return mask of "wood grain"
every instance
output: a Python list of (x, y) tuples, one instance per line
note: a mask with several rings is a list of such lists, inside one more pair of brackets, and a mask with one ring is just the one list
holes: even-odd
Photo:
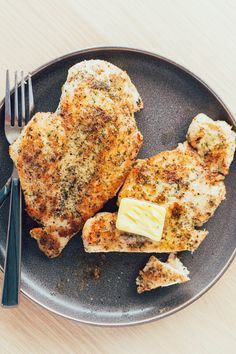
[[(27, 72), (56, 57), (82, 48), (100, 45), (120, 45), (141, 48), (161, 54), (187, 67), (209, 84), (220, 96), (236, 117), (236, 106), (235, 102), (236, 90), (236, 1), (206, 0), (167, 0), (163, 1), (139, 0), (114, 1), (110, 0), (76, 0), (58, 1), (54, 0), (8, 1), (0, 0), (0, 45), (1, 49), (0, 62), (0, 96), (4, 96), (4, 80), (6, 67), (11, 70), (22, 69)], [(211, 290), (195, 303), (178, 313), (161, 321), (135, 327), (117, 328), (102, 328), (83, 325), (56, 316), (22, 297), (20, 307), (10, 310), (0, 309), (0, 353), (34, 354), (55, 353), (110, 353), (114, 354), (121, 353), (149, 354), (154, 353), (174, 354), (235, 353), (236, 340), (236, 263), (235, 260), (229, 270)]]

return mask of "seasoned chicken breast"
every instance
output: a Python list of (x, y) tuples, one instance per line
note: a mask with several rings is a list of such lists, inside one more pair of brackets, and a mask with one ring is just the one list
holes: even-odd
[(149, 260), (145, 266), (144, 269), (139, 272), (139, 275), (136, 280), (137, 287), (137, 291), (139, 294), (159, 287), (164, 287), (185, 282), (190, 280), (188, 276), (189, 272), (186, 267), (183, 266), (182, 262), (178, 259), (176, 255), (172, 253), (169, 256), (167, 262), (162, 262), (155, 257), (156, 256), (151, 256)]
[(61, 99), (56, 113), (37, 113), (27, 125), (18, 139), (10, 146), (10, 154), (17, 167), (28, 213), (43, 226), (31, 230), (31, 236), (36, 239), (41, 250), (49, 257), (55, 257), (59, 255), (71, 237), (81, 229), (85, 221), (96, 213), (103, 206), (106, 201), (114, 196), (123, 183), (130, 169), (142, 143), (142, 134), (138, 131), (134, 117), (134, 113), (143, 107), (142, 101), (135, 87), (126, 73), (110, 63), (100, 60), (83, 61), (69, 69), (67, 80), (63, 87)]
[[(83, 232), (83, 242), (87, 252), (174, 252), (187, 250), (194, 251), (200, 244), (207, 234), (206, 230), (197, 230), (196, 227), (202, 226), (212, 215), (221, 202), (225, 197), (225, 186), (222, 180), (224, 176), (213, 169), (207, 157), (191, 147), (190, 143), (179, 144), (176, 150), (162, 152), (145, 160), (138, 160), (129, 174), (119, 194), (118, 205), (122, 198), (128, 197), (153, 202), (163, 206), (167, 209), (162, 237), (160, 241), (153, 241), (146, 237), (126, 233), (115, 229), (117, 213), (99, 214), (86, 222)], [(218, 130), (212, 128), (220, 124), (208, 118), (211, 123), (212, 134), (218, 135)], [(193, 131), (192, 126), (196, 124), (195, 119), (190, 126), (189, 132)], [(235, 133), (229, 129), (231, 135), (235, 137)]]

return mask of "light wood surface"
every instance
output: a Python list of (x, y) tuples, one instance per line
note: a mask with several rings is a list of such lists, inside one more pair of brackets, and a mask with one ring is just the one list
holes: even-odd
[[(141, 0), (112, 1), (88, 0), (82, 1), (76, 0), (60, 1), (52, 0), (28, 1), (0, 0), (0, 78), (0, 96), (4, 96), (4, 80), (6, 67), (11, 70), (22, 69), (27, 72), (56, 57), (82, 48), (100, 45), (120, 45), (141, 48), (161, 54), (187, 67), (209, 84), (221, 97), (236, 118), (236, 2), (220, 0), (161, 0), (157, 1)], [(102, 328), (79, 324), (54, 315), (22, 297), (20, 307), (10, 310), (0, 309), (0, 354), (69, 353), (106, 353), (111, 354), (124, 353), (197, 354), (220, 353), (232, 354), (236, 352), (236, 262), (234, 262), (224, 276), (211, 290), (195, 303), (178, 313), (161, 321), (135, 327), (115, 328)]]

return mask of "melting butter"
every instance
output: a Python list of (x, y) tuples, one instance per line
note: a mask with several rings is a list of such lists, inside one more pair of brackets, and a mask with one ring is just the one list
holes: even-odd
[(158, 241), (161, 239), (165, 220), (166, 210), (164, 207), (154, 203), (143, 200), (139, 200), (132, 198), (122, 198), (120, 204), (116, 224), (116, 228), (122, 231), (147, 237), (153, 240)]

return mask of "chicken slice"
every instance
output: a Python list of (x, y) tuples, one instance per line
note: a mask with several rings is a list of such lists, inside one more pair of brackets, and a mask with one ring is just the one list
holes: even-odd
[(187, 139), (190, 145), (197, 150), (198, 154), (207, 162), (209, 169), (213, 172), (221, 173), (224, 175), (228, 174), (230, 165), (233, 160), (235, 150), (236, 140), (236, 135), (229, 125), (224, 121), (214, 121), (206, 115), (201, 113), (196, 116), (193, 120), (189, 128), (187, 135)]
[(67, 80), (63, 87), (62, 94), (57, 113), (37, 113), (27, 125), (17, 140), (10, 146), (10, 154), (17, 167), (28, 213), (43, 226), (31, 230), (31, 236), (36, 239), (41, 250), (49, 257), (55, 257), (59, 255), (71, 237), (79, 231), (87, 219), (92, 216), (111, 198), (115, 195), (123, 183), (130, 169), (142, 143), (142, 134), (138, 131), (134, 117), (134, 113), (142, 108), (142, 101), (135, 87), (126, 73), (110, 63), (100, 60), (89, 60), (75, 65), (69, 70)]
[(172, 253), (169, 256), (167, 262), (162, 262), (155, 257), (156, 256), (151, 256), (148, 261), (143, 270), (140, 271), (138, 276), (136, 280), (137, 288), (137, 292), (140, 294), (146, 291), (149, 291), (156, 288), (160, 287), (164, 287), (172, 285), (186, 282), (190, 280), (188, 276), (189, 272), (186, 267), (183, 266), (182, 262), (178, 259), (176, 255)]
[(116, 226), (117, 213), (112, 213), (104, 212), (96, 214), (94, 217), (87, 220), (84, 226), (82, 235), (85, 251), (90, 253), (103, 252), (127, 252), (158, 253), (184, 251), (195, 251), (207, 235), (209, 233), (204, 230), (196, 230), (186, 222), (183, 209), (179, 204), (175, 203), (167, 210), (163, 234), (160, 241), (154, 241), (147, 237), (123, 232), (117, 229)]

